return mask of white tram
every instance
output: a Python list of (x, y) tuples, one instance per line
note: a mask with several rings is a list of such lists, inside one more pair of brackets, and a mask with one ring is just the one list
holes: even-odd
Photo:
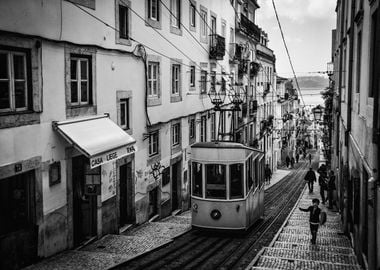
[(240, 230), (246, 230), (264, 214), (264, 156), (263, 152), (245, 146), (239, 143), (229, 142), (202, 142), (191, 145), (191, 193), (192, 215), (192, 226), (196, 228), (213, 229)]

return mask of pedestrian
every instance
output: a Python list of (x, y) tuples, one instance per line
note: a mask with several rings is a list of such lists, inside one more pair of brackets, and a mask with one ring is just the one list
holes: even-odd
[(312, 156), (310, 152), (308, 158), (309, 156), (309, 164), (311, 164), (312, 158)]
[(303, 157), (306, 162), (306, 157), (307, 153), (306, 152), (306, 148), (304, 148), (303, 151)]
[(305, 179), (306, 182), (307, 180), (309, 191), (309, 193), (312, 193), (313, 191), (313, 186), (315, 181), (316, 183), (316, 177), (315, 173), (312, 168), (311, 166), (309, 170), (306, 174), (304, 179)]
[(271, 178), (272, 174), (272, 172), (270, 168), (269, 169), (269, 164), (266, 164), (265, 171), (264, 169), (265, 179), (265, 184), (266, 182), (269, 186)]
[(320, 188), (320, 194), (322, 202), (322, 204), (325, 204), (326, 201), (325, 192), (327, 189), (327, 175), (323, 172), (321, 172), (318, 179), (319, 184)]
[(290, 160), (289, 156), (287, 154), (286, 159), (286, 167), (289, 168)]
[(328, 196), (329, 204), (328, 208), (331, 209), (333, 208), (334, 198), (334, 193), (336, 189), (335, 182), (335, 177), (334, 172), (335, 171), (331, 170), (327, 186), (328, 192)]
[(291, 164), (291, 168), (294, 168), (295, 160), (293, 156), (291, 158), (291, 162), (290, 160)]
[(312, 244), (316, 244), (316, 240), (317, 234), (318, 229), (320, 220), (319, 217), (321, 213), (321, 209), (318, 207), (319, 203), (319, 200), (315, 198), (315, 199), (312, 200), (312, 206), (310, 206), (307, 208), (306, 209), (299, 207), (300, 210), (304, 212), (310, 212), (310, 216), (309, 219), (311, 235), (312, 235), (311, 242)]
[(296, 163), (300, 162), (299, 161), (299, 158), (300, 156), (298, 152), (296, 154)]

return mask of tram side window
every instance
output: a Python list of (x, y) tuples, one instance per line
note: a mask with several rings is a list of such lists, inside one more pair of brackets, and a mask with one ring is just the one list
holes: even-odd
[(202, 182), (202, 165), (201, 163), (193, 162), (192, 165), (192, 184), (193, 182), (192, 190), (193, 192), (191, 193), (195, 196), (203, 197)]
[(247, 182), (246, 180), (247, 189), (247, 193), (248, 193), (254, 184), (254, 179), (252, 177), (252, 159), (248, 159), (246, 162), (246, 176)]
[(206, 198), (221, 199), (226, 199), (226, 165), (212, 164), (207, 164), (206, 167)]
[(244, 188), (243, 179), (244, 181), (244, 168), (243, 164), (238, 163), (240, 164), (234, 164), (230, 165), (230, 199), (234, 199), (243, 198)]

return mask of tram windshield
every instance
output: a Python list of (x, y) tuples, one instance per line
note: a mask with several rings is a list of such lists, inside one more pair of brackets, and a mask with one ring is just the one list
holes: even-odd
[(230, 199), (236, 199), (243, 198), (244, 196), (244, 186), (243, 182), (244, 178), (244, 166), (241, 162), (237, 164), (231, 164), (230, 167)]
[(226, 165), (214, 164), (206, 164), (206, 198), (221, 199), (226, 199)]
[(196, 196), (202, 197), (203, 195), (202, 176), (202, 163), (192, 162), (192, 173), (193, 177), (192, 182), (193, 183), (192, 190), (193, 195)]

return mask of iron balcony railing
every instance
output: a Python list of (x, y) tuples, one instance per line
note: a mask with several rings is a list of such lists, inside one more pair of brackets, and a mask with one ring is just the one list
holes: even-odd
[(225, 38), (217, 34), (211, 34), (210, 37), (210, 51), (209, 55), (210, 59), (217, 60), (223, 60), (223, 58), (225, 54)]
[(240, 22), (239, 24), (239, 20), (237, 24), (240, 30), (247, 34), (249, 36), (253, 37), (255, 40), (260, 41), (261, 30), (260, 29), (255, 23), (249, 20), (246, 16), (241, 13), (240, 14)]

